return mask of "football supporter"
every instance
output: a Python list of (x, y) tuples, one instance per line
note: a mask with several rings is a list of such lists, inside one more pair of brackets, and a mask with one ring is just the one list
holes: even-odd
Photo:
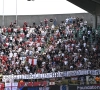
[(56, 72), (60, 71), (73, 70), (92, 69), (95, 69), (100, 68), (100, 63), (99, 61), (100, 57), (98, 56), (100, 51), (99, 50), (100, 40), (98, 33), (98, 31), (93, 31), (92, 27), (88, 26), (87, 21), (82, 19), (76, 18), (70, 17), (72, 18), (67, 18), (66, 20), (61, 22), (57, 28), (57, 19), (53, 19), (54, 23), (55, 24), (50, 26), (48, 21), (46, 18), (44, 21), (45, 23), (42, 22), (38, 25), (34, 22), (32, 27), (29, 27), (27, 22), (25, 21), (22, 28), (19, 26), (15, 28), (12, 22), (11, 25), (11, 26), (6, 28), (2, 28), (1, 33), (2, 38), (1, 39), (2, 43), (0, 43), (0, 66), (1, 70), (0, 72), (5, 75), (9, 75), (14, 74), (18, 75), (21, 74), (26, 74), (43, 73)]

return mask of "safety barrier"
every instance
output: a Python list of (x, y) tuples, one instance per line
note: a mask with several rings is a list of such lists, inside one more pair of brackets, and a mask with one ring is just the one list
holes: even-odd
[(0, 89), (1, 90), (68, 90), (68, 86), (66, 85), (58, 85), (44, 86), (25, 86), (25, 85), (20, 87), (19, 88), (18, 83), (14, 83), (10, 84), (12, 83), (7, 83), (6, 85), (5, 83), (5, 88)]
[(0, 90), (96, 90), (100, 90), (100, 85), (67, 85), (69, 86), (65, 85), (55, 85), (51, 86), (43, 86), (45, 87), (41, 86), (36, 86), (38, 87), (34, 86), (24, 86), (19, 88), (16, 86), (8, 86), (10, 87), (6, 86), (5, 89), (4, 88), (0, 88)]
[(67, 86), (66, 85), (58, 86), (60, 85), (56, 85), (52, 86), (42, 87), (23, 87), (19, 89), (21, 90), (68, 90)]
[[(47, 82), (45, 81), (41, 81), (43, 82), (21, 82), (17, 83), (19, 82), (13, 83), (5, 83), (5, 90), (15, 90), (25, 87), (34, 87), (45, 86), (43, 87), (47, 86)], [(1, 89), (0, 88), (0, 90), (1, 90)]]

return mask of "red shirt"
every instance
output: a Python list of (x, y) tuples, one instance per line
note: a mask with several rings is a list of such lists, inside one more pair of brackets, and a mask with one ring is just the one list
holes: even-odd
[(5, 63), (5, 61), (3, 59), (2, 62), (3, 66)]
[(5, 61), (7, 61), (7, 56), (3, 56), (2, 59)]
[(25, 84), (25, 82), (19, 82), (18, 84), (18, 88), (20, 88), (24, 86)]
[(52, 41), (55, 39), (52, 37), (49, 39)]
[(41, 71), (42, 70), (38, 69), (37, 73), (41, 73)]
[(20, 37), (24, 38), (26, 36), (24, 34), (20, 34)]
[(5, 47), (8, 45), (6, 43), (2, 45)]
[(4, 90), (4, 86), (5, 87), (4, 83), (0, 83), (0, 90)]
[(11, 32), (11, 28), (8, 28), (8, 32)]
[(28, 82), (27, 86), (33, 86), (33, 82)]
[(26, 30), (26, 27), (24, 25), (23, 30)]
[(6, 32), (6, 28), (3, 28), (3, 32)]
[(27, 22), (24, 22), (24, 25), (27, 25)]
[(39, 37), (37, 40), (37, 42), (41, 42), (41, 38)]

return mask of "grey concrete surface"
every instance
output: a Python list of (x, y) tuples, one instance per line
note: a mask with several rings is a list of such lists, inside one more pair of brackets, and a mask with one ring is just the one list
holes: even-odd
[[(77, 17), (81, 18), (82, 17), (87, 20), (89, 24), (93, 26), (94, 24), (94, 16), (92, 14), (88, 13), (78, 13), (76, 14), (58, 14), (44, 15), (18, 15), (18, 25), (22, 26), (24, 21), (28, 21), (26, 22), (30, 25), (32, 25), (33, 22), (37, 22), (35, 23), (38, 24), (41, 22), (39, 21), (44, 21), (45, 18), (50, 19), (52, 18), (53, 20), (56, 16), (57, 20), (58, 25), (62, 20), (64, 20), (68, 17)], [(10, 23), (15, 21), (16, 17), (17, 16), (5, 16), (4, 21), (4, 23), (6, 27), (10, 25)], [(2, 16), (0, 16), (0, 26), (4, 25), (2, 24), (3, 22)], [(98, 20), (99, 20), (100, 20), (99, 18)], [(100, 21), (99, 21), (97, 22), (100, 22)]]

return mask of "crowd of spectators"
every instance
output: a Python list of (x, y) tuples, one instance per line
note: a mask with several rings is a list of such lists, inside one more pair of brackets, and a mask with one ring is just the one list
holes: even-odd
[[(70, 17), (72, 18), (68, 18), (64, 21), (62, 21), (60, 22), (62, 23), (58, 24), (57, 23), (56, 17), (53, 21), (53, 19), (50, 19), (51, 25), (48, 24), (49, 20), (45, 19), (43, 23), (42, 20), (38, 26), (35, 22), (34, 22), (32, 26), (29, 26), (25, 21), (22, 28), (19, 26), (16, 27), (16, 23), (11, 23), (9, 27), (4, 27), (0, 29), (0, 73), (5, 74), (3, 75), (17, 74), (15, 75), (22, 74), (47, 73), (54, 72), (70, 70), (92, 69), (96, 69), (100, 68), (99, 48), (99, 40), (98, 33), (94, 32), (92, 28), (93, 27), (89, 27), (87, 21), (81, 18), (74, 18)], [(82, 32), (82, 37), (79, 37), (79, 33), (80, 29)], [(92, 34), (92, 36), (93, 42), (90, 42), (89, 39)]]

